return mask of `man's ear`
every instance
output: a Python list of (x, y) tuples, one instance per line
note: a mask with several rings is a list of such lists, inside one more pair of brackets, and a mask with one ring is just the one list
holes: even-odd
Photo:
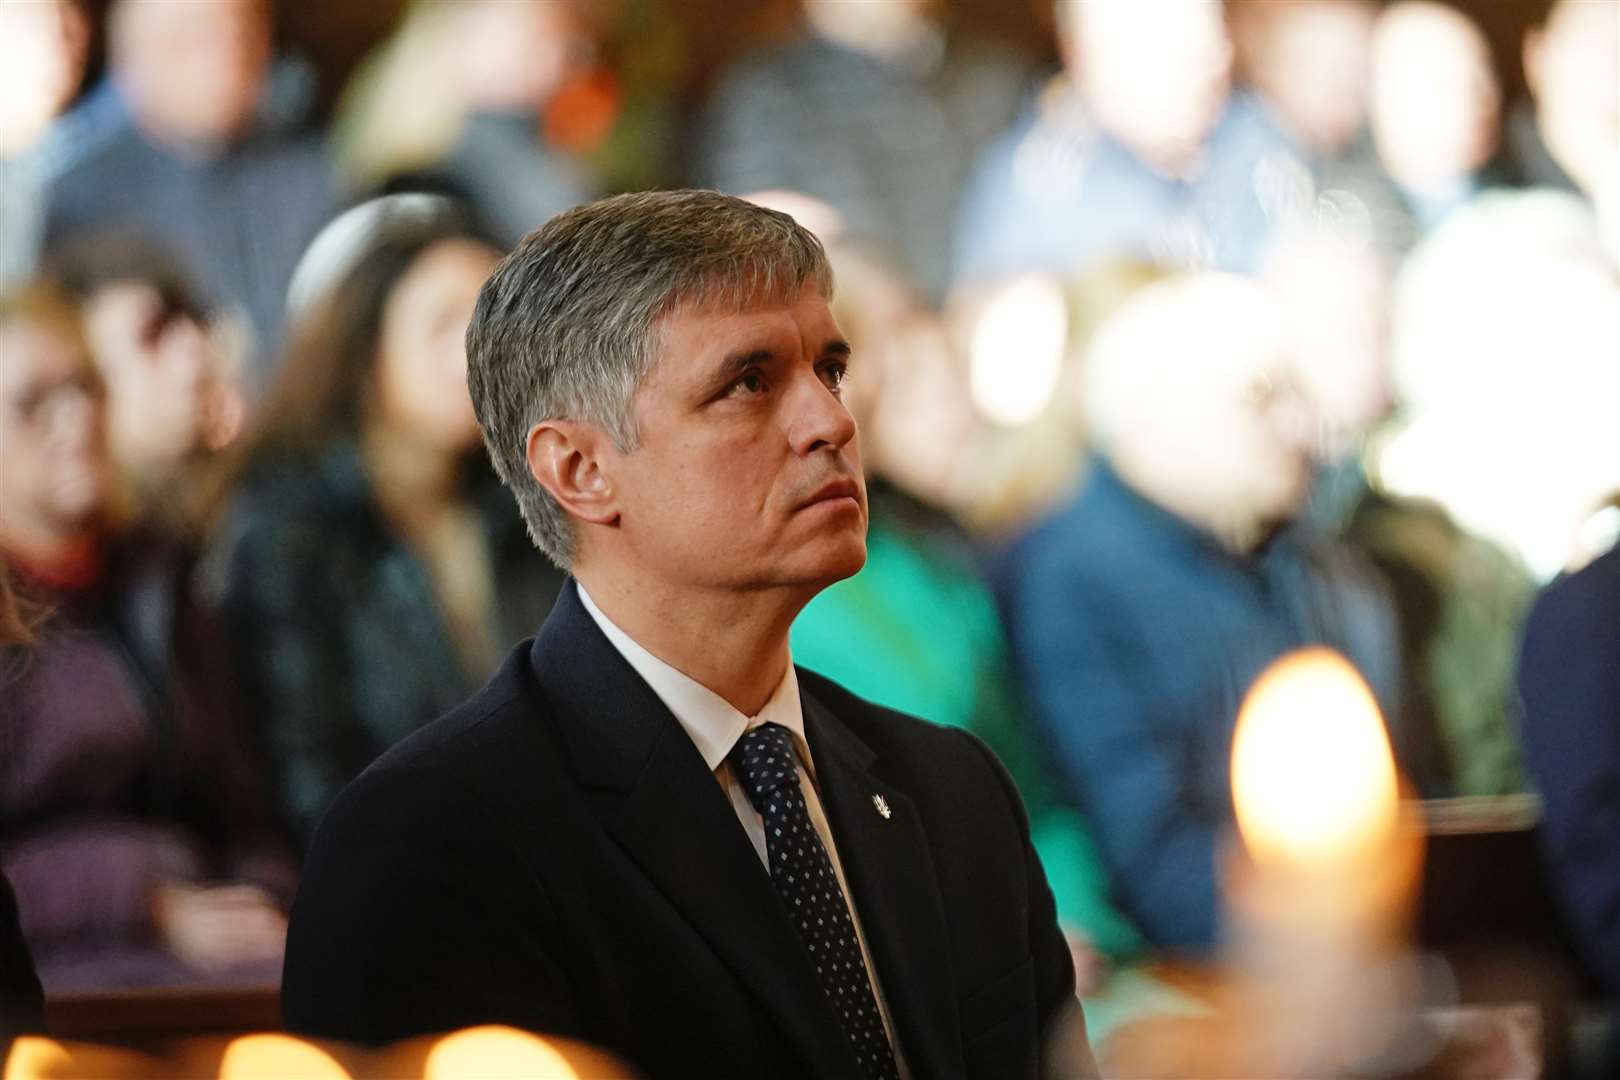
[(611, 524), (619, 518), (617, 495), (610, 473), (614, 447), (609, 436), (594, 426), (576, 421), (548, 420), (536, 424), (529, 432), (526, 444), (526, 458), (531, 474), (569, 515), (594, 524)]

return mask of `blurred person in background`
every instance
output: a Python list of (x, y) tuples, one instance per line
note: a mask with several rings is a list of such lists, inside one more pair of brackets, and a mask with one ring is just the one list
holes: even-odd
[(968, 184), (958, 225), (954, 273), (956, 283), (982, 281), (1032, 268), (1073, 275), (1106, 260), (1132, 257), (1174, 267), (1250, 270), (1281, 208), (1268, 205), (1274, 187), (1291, 200), (1296, 194), (1286, 183), (1300, 168), (1289, 143), (1248, 93), (1230, 90), (1232, 51), (1220, 4), (1197, 0), (1144, 4), (1119, 0), (1061, 1), (1055, 5), (1065, 73), (1048, 88), (1035, 107), (983, 154)]
[[(1307, 213), (1303, 225), (1331, 224), (1371, 236), (1387, 256), (1399, 255), (1409, 241), (1410, 219), (1401, 194), (1380, 163), (1367, 123), (1371, 83), (1373, 34), (1379, 6), (1370, 0), (1241, 0), (1229, 6), (1242, 81), (1253, 88), (1277, 123), (1290, 136), (1308, 173), (1294, 179), (1299, 207)], [(1286, 187), (1287, 177), (1273, 178)]]
[(1620, 47), (1620, 5), (1588, 0), (1556, 0), (1543, 23), (1527, 32), (1523, 45), (1524, 70), (1534, 103), (1533, 109), (1522, 103), (1508, 116), (1507, 137), (1516, 163), (1526, 183), (1576, 192), (1595, 204), (1612, 254), (1620, 260)]
[(1104, 958), (1127, 957), (1140, 947), (1140, 938), (1108, 902), (1106, 877), (1080, 818), (1061, 801), (1017, 685), (994, 600), (977, 566), (972, 541), (946, 510), (949, 482), (972, 447), (973, 416), (940, 321), (889, 272), (836, 246), (829, 253), (841, 288), (830, 306), (856, 357), (843, 397), (861, 433), (869, 503), (867, 561), (861, 572), (818, 593), (793, 624), (791, 643), (796, 661), (816, 671), (835, 672), (852, 691), (880, 704), (971, 731), (987, 741), (1008, 768), (1029, 810), (1032, 836), (1057, 899), (1059, 916), (1075, 947), (1078, 988), (1083, 997), (1103, 975)]
[(699, 184), (734, 193), (790, 187), (829, 204), (843, 216), (849, 237), (898, 270), (927, 300), (938, 301), (946, 287), (952, 230), (962, 186), (981, 147), (1014, 118), (1031, 87), (1027, 65), (1013, 53), (955, 31), (943, 19), (935, 0), (895, 0), (885, 3), (849, 3), (838, 0), (805, 0), (803, 31), (794, 39), (744, 58), (716, 86), (705, 116), (693, 168)]
[(1281, 231), (1263, 259), (1257, 277), (1279, 298), (1294, 356), (1294, 371), (1311, 406), (1314, 424), (1310, 443), (1316, 466), (1309, 517), (1330, 532), (1339, 531), (1365, 490), (1364, 454), (1369, 432), (1390, 414), (1393, 404), (1388, 348), (1392, 275), (1390, 263), (1377, 244), (1358, 227), (1317, 221)]
[(464, 334), (480, 287), (501, 255), (460, 207), (437, 196), (399, 195), (363, 204), (334, 221), (315, 242), (293, 282), (295, 321), (287, 363), (255, 427), (227, 463), (216, 496), (218, 526), (207, 576), (219, 593), (247, 693), (275, 770), (282, 812), (300, 842), (306, 842), (334, 795), (385, 749), (450, 708), (492, 671), (509, 645), (540, 625), (562, 583), (560, 576), (527, 540), (519, 514), (488, 468), (465, 380)]
[(22, 924), (47, 989), (274, 981), (279, 968), (293, 871), (279, 846), (248, 749), (213, 625), (188, 592), (189, 552), (165, 537), (115, 520), (103, 418), (103, 390), (70, 299), (52, 287), (33, 285), (5, 296), (0, 311), (0, 552), (16, 572), (19, 591), (48, 614), (26, 659), (7, 648), (5, 669), (19, 673), (1, 696), (0, 845), (5, 873), (16, 887)]
[(90, 27), (84, 11), (74, 0), (31, 0), (25, 3), (0, 3), (0, 288), (19, 285), (35, 272), (44, 231), (46, 185), (63, 166), (72, 145), (84, 138), (84, 125), (63, 114), (81, 87), (86, 67)]
[(1499, 155), (1501, 92), (1487, 39), (1473, 20), (1456, 8), (1430, 0), (1404, 0), (1385, 9), (1378, 18), (1372, 41), (1372, 85), (1369, 120), (1379, 159), (1400, 193), (1402, 205), (1378, 224), (1391, 250), (1402, 255), (1455, 209), (1488, 187), (1508, 179)]
[(1066, 283), (1042, 274), (1019, 275), (992, 288), (955, 293), (945, 315), (960, 349), (965, 352), (979, 427), (971, 455), (959, 462), (959, 512), (971, 529), (995, 546), (1007, 542), (1069, 497), (1085, 466), (1087, 453), (1080, 381), (1082, 353), (1101, 324), (1129, 295), (1166, 277), (1166, 271), (1147, 263), (1127, 259), (1108, 261)]
[(1414, 673), (1444, 738), (1454, 795), (1490, 795), (1524, 791), (1528, 784), (1518, 740), (1513, 680), (1519, 631), (1536, 586), (1579, 561), (1582, 530), (1597, 509), (1620, 487), (1620, 429), (1611, 416), (1620, 391), (1620, 288), (1588, 203), (1567, 193), (1491, 191), (1458, 210), (1410, 255), (1396, 283), (1392, 328), (1392, 383), (1401, 407), (1394, 424), (1374, 441), (1368, 461), (1373, 487), (1349, 521), (1348, 536), (1376, 559), (1396, 587), (1411, 649), (1418, 649), (1422, 664)]
[[(1527, 622), (1520, 654), (1518, 685), (1523, 711), (1522, 732), (1528, 765), (1542, 796), (1541, 837), (1552, 876), (1575, 929), (1583, 958), (1597, 975), (1612, 1003), (1620, 1000), (1620, 544), (1582, 568), (1554, 582), (1537, 598)], [(1620, 1067), (1620, 1010), (1610, 1020), (1606, 1071), (1592, 1074), (1613, 1076)]]
[(1000, 576), (1015, 658), (1068, 793), (1092, 823), (1119, 902), (1152, 944), (1177, 953), (1207, 954), (1217, 942), (1221, 920), (1216, 882), (1218, 845), (1233, 821), (1229, 776), (1231, 740), (1241, 699), (1261, 670), (1284, 653), (1312, 643), (1336, 648), (1356, 663), (1387, 707), (1396, 684), (1395, 626), (1380, 584), (1350, 553), (1291, 524), (1305, 502), (1310, 471), (1308, 403), (1297, 386), (1279, 303), (1256, 283), (1222, 274), (1172, 278), (1138, 292), (1103, 326), (1086, 354), (1083, 401), (1096, 458), (1074, 498), (1012, 545)]
[[(26, 939), (21, 930), (15, 894), (8, 879), (0, 871), (0, 1056), (7, 1053), (10, 1040), (17, 1035), (43, 1032), (45, 1025), (43, 992)], [(0, 650), (12, 651), (32, 643), (32, 630), (10, 584), (10, 573), (4, 559), (0, 557)], [(0, 668), (0, 690), (8, 686), (12, 673)]]
[(547, 112), (564, 89), (576, 84), (592, 62), (594, 22), (587, 6), (580, 2), (513, 3), (508, 0), (475, 0), (451, 4), (424, 0), (411, 5), (401, 26), (360, 73), (340, 110), (337, 135), (343, 167), (362, 190), (399, 186), (401, 177), (454, 190), (472, 203), (493, 228), (501, 245), (510, 246), (556, 213), (594, 197), (597, 185), (581, 158), (548, 140)]
[(187, 4), (117, 0), (108, 16), (108, 67), (132, 122), (50, 185), (45, 242), (49, 250), (75, 236), (111, 228), (139, 229), (178, 258), (188, 274), (218, 301), (235, 306), (251, 333), (249, 389), (256, 392), (269, 378), (278, 350), (287, 282), (299, 254), (336, 205), (333, 170), (320, 140), (264, 126), (259, 115), (271, 61), (271, 14), (264, 0)]
[(50, 274), (79, 299), (90, 349), (107, 392), (106, 413), (109, 451), (120, 482), (134, 499), (138, 516), (171, 532), (189, 534), (195, 529), (199, 480), (216, 453), (236, 436), (243, 408), (239, 386), (226, 357), (211, 335), (209, 310), (178, 267), (158, 249), (136, 236), (94, 233), (67, 246), (52, 257)]

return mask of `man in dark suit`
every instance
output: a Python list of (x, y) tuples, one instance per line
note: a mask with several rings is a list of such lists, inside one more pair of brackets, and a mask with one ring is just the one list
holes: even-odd
[(566, 212), (526, 239), (485, 284), (468, 333), (469, 383), (494, 464), (519, 501), (537, 544), (573, 575), (550, 618), (473, 700), (386, 754), (342, 795), (316, 834), (292, 920), (282, 998), (289, 1027), (314, 1035), (374, 1042), (492, 1021), (587, 1040), (614, 1051), (651, 1076), (826, 1077), (1010, 1077), (1095, 1072), (1074, 997), (1070, 958), (1018, 797), (1000, 764), (976, 739), (877, 707), (790, 663), (788, 627), (811, 596), (864, 564), (867, 509), (855, 426), (838, 395), (851, 357), (826, 307), (833, 283), (820, 244), (790, 218), (714, 192), (623, 195)]

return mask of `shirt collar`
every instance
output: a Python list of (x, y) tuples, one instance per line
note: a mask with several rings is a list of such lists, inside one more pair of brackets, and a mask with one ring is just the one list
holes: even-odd
[(610, 642), (667, 707), (691, 739), (711, 772), (719, 768), (744, 732), (767, 723), (777, 723), (792, 733), (796, 749), (813, 777), (814, 772), (805, 735), (799, 689), (791, 657), (777, 687), (757, 716), (745, 716), (722, 697), (648, 651), (608, 618), (576, 579), (576, 587), (583, 606)]

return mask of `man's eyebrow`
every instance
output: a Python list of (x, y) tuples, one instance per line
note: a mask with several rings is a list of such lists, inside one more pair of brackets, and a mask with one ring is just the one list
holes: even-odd
[(750, 368), (769, 363), (775, 359), (775, 352), (768, 348), (755, 348), (731, 354), (724, 358), (711, 375), (714, 382), (725, 382), (743, 374)]
[[(753, 348), (727, 355), (712, 372), (710, 381), (717, 384), (729, 382), (745, 373), (752, 367), (771, 364), (778, 359), (776, 351), (769, 348)], [(848, 342), (840, 338), (833, 338), (824, 343), (819, 354), (821, 358), (833, 357), (846, 358), (851, 357), (852, 349)]]

